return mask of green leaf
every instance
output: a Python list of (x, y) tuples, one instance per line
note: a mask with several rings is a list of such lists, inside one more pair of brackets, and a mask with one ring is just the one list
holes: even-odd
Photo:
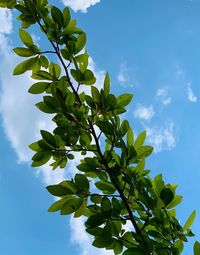
[(70, 12), (68, 7), (65, 7), (63, 11), (63, 17), (64, 21), (63, 24), (64, 22), (63, 26), (64, 28), (68, 26), (70, 22), (71, 16)]
[(43, 66), (46, 70), (49, 66), (49, 62), (47, 58), (48, 57), (46, 57), (42, 55), (40, 57), (41, 66)]
[(175, 196), (171, 203), (167, 205), (166, 209), (167, 207), (167, 209), (171, 209), (175, 207), (179, 204), (180, 204), (183, 198), (182, 196), (176, 195)]
[(82, 174), (76, 174), (75, 177), (75, 183), (77, 187), (77, 189), (82, 190), (89, 191), (89, 182), (86, 176)]
[(123, 94), (117, 97), (117, 102), (120, 107), (124, 107), (128, 105), (131, 101), (133, 97), (133, 95), (131, 94)]
[(83, 75), (81, 71), (79, 70), (77, 70), (71, 69), (71, 74), (74, 79), (78, 82), (80, 83), (82, 81), (83, 77)]
[(44, 92), (48, 89), (51, 84), (52, 83), (44, 82), (39, 82), (34, 84), (29, 88), (28, 92), (32, 94), (40, 94)]
[(100, 95), (99, 91), (96, 87), (92, 86), (91, 88), (91, 92), (94, 102), (98, 103), (100, 100)]
[(95, 186), (99, 189), (105, 194), (113, 194), (115, 192), (115, 188), (114, 187), (111, 183), (101, 180), (99, 182), (98, 180), (95, 184)]
[(75, 198), (72, 198), (65, 202), (61, 208), (61, 215), (67, 215), (72, 213), (79, 209), (79, 208), (81, 205), (83, 201), (83, 199), (78, 197), (73, 197)]
[(36, 162), (36, 163), (35, 165), (33, 161), (32, 165), (33, 167), (37, 167), (45, 164), (49, 161), (52, 155), (51, 152), (47, 151), (40, 151), (36, 153), (32, 158), (32, 160)]
[(108, 96), (110, 92), (110, 78), (108, 73), (107, 72), (104, 80), (104, 92), (105, 96)]
[(143, 145), (144, 142), (146, 138), (146, 131), (144, 131), (138, 135), (136, 140), (135, 141), (134, 146), (136, 149)]
[(31, 36), (27, 31), (20, 29), (19, 30), (19, 35), (21, 39), (25, 46), (26, 45), (28, 48), (34, 44)]
[(61, 73), (61, 69), (60, 65), (56, 64), (52, 62), (51, 62), (49, 66), (49, 72), (53, 78), (54, 77), (56, 79), (58, 79), (60, 77)]
[(33, 73), (31, 77), (34, 79), (39, 80), (53, 80), (53, 78), (51, 74), (46, 71), (39, 71), (34, 73)]
[(56, 112), (56, 110), (50, 107), (49, 107), (45, 104), (43, 103), (45, 102), (40, 102), (36, 104), (36, 107), (43, 112), (47, 113), (52, 114)]
[(193, 251), (194, 251), (194, 255), (199, 255), (200, 253), (200, 244), (197, 240), (194, 244)]
[(18, 55), (22, 57), (29, 57), (34, 55), (34, 54), (30, 49), (21, 47), (17, 47), (12, 50)]
[(77, 167), (78, 170), (85, 172), (91, 172), (96, 170), (96, 168), (95, 167), (90, 165), (86, 163), (81, 163), (83, 164), (79, 164)]
[(75, 52), (76, 54), (82, 50), (85, 46), (86, 42), (86, 35), (87, 34), (84, 33), (80, 34), (77, 38), (76, 44), (76, 48)]
[(61, 29), (63, 25), (64, 21), (63, 15), (62, 13), (57, 7), (53, 6), (51, 9), (51, 14), (53, 19), (56, 24), (58, 24), (59, 28)]
[(101, 201), (101, 205), (102, 211), (110, 211), (111, 209), (111, 203), (108, 197), (104, 196), (106, 197), (103, 197)]
[(102, 248), (107, 247), (113, 243), (114, 239), (110, 237), (111, 238), (106, 238), (103, 236), (97, 236), (93, 242), (92, 245), (98, 248)]
[(144, 255), (144, 251), (143, 251), (139, 248), (129, 248), (131, 249), (127, 249), (123, 254), (124, 255)]
[(90, 216), (86, 222), (86, 226), (92, 228), (93, 228), (97, 227), (101, 225), (105, 222), (105, 218), (101, 215), (95, 214), (97, 215), (92, 215), (91, 218)]
[(96, 124), (103, 133), (109, 135), (113, 135), (114, 133), (114, 128), (112, 124), (108, 121), (98, 121)]
[(92, 71), (88, 69), (86, 69), (83, 74), (83, 79), (82, 77), (81, 83), (85, 85), (93, 85), (96, 81), (96, 79)]
[(134, 137), (133, 132), (131, 128), (129, 128), (127, 132), (127, 142), (128, 146), (132, 146), (134, 142)]
[(64, 203), (70, 199), (71, 199), (71, 196), (67, 196), (69, 197), (65, 197), (59, 200), (54, 203), (49, 207), (48, 212), (55, 212), (59, 210), (60, 210)]
[(30, 58), (22, 62), (16, 66), (13, 72), (13, 75), (19, 75), (24, 73), (29, 70), (31, 70), (31, 69), (36, 62), (37, 62), (38, 58), (39, 57), (34, 57), (36, 58)]
[(49, 144), (55, 148), (56, 146), (56, 140), (54, 136), (55, 135), (53, 135), (49, 132), (45, 130), (42, 130), (40, 131), (43, 139)]
[(40, 148), (38, 144), (38, 142), (35, 142), (33, 143), (28, 146), (31, 150), (36, 151), (38, 151)]
[(65, 105), (68, 107), (70, 107), (74, 105), (75, 103), (75, 95), (72, 93), (69, 94), (68, 93), (65, 99)]
[(118, 240), (116, 240), (114, 244), (114, 248), (113, 246), (115, 255), (121, 254), (123, 250), (123, 245), (122, 241)]
[(51, 193), (53, 196), (57, 196), (59, 197), (73, 194), (73, 192), (69, 189), (68, 188), (61, 185), (49, 185), (51, 186), (47, 186), (46, 188), (50, 194)]
[(170, 188), (165, 188), (161, 191), (160, 196), (161, 199), (164, 203), (166, 207), (171, 201), (172, 203), (173, 197), (174, 199), (174, 194)]
[(129, 122), (127, 120), (123, 120), (121, 125), (120, 128), (120, 133), (122, 137), (128, 132), (130, 125), (129, 127)]
[(97, 194), (92, 194), (90, 198), (92, 202), (96, 204), (100, 204), (102, 199), (102, 196), (101, 196)]
[(71, 56), (68, 50), (66, 49), (61, 49), (61, 53), (63, 58), (67, 60), (70, 60), (71, 58)]
[(137, 153), (139, 158), (148, 157), (153, 151), (153, 147), (149, 146), (142, 146), (137, 149)]
[(186, 222), (183, 227), (183, 230), (187, 230), (190, 229), (190, 228), (194, 221), (196, 215), (196, 211), (194, 209), (193, 211), (189, 217), (188, 218)]

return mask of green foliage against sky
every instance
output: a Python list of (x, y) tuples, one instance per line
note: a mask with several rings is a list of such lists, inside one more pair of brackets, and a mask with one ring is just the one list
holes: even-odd
[[(14, 52), (25, 59), (14, 70), (14, 75), (20, 75), (28, 71), (36, 82), (28, 89), (31, 94), (43, 94), (43, 100), (35, 105), (44, 113), (50, 114), (56, 127), (52, 133), (41, 129), (41, 139), (28, 146), (35, 152), (33, 159), (32, 167), (39, 167), (47, 163), (51, 165), (52, 169), (65, 168), (69, 160), (73, 160), (77, 153), (80, 153), (83, 157), (72, 180), (63, 180), (60, 184), (48, 186), (47, 190), (54, 196), (60, 198), (49, 208), (49, 212), (60, 211), (61, 216), (72, 214), (76, 217), (85, 216), (86, 220), (85, 225), (87, 233), (95, 237), (92, 246), (113, 250), (115, 254), (156, 255), (178, 255), (182, 253), (184, 245), (188, 238), (194, 235), (190, 229), (195, 217), (195, 211), (192, 212), (185, 224), (181, 226), (176, 216), (176, 206), (181, 203), (182, 197), (176, 193), (177, 185), (165, 183), (160, 173), (153, 180), (150, 176), (151, 171), (146, 169), (145, 160), (153, 151), (153, 147), (145, 145), (146, 133), (145, 131), (135, 137), (128, 121), (119, 117), (126, 112), (126, 107), (131, 101), (133, 96), (129, 94), (123, 94), (117, 97), (110, 91), (110, 79), (107, 73), (101, 89), (95, 86), (96, 80), (94, 73), (88, 68), (89, 56), (86, 50), (86, 34), (77, 26), (76, 21), (71, 19), (69, 8), (61, 10), (54, 6), (49, 6), (46, 0), (0, 1), (0, 7), (16, 8), (19, 12), (18, 19), (22, 25), (18, 35), (25, 46), (15, 48)], [(42, 50), (39, 46), (34, 44), (31, 36), (26, 29), (35, 24), (39, 31), (43, 33), (52, 46), (51, 50)], [(194, 255), (200, 255), (200, 243), (194, 242)], [(83, 91), (86, 85), (91, 87), (91, 93), (87, 94)], [(131, 225), (131, 230), (125, 227), (128, 221)]]

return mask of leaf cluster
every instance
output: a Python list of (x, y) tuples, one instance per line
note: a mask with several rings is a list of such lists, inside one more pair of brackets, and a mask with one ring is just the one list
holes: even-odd
[[(43, 112), (51, 115), (56, 127), (52, 132), (41, 130), (41, 139), (28, 146), (34, 151), (32, 166), (39, 167), (49, 162), (53, 170), (66, 167), (69, 160), (74, 160), (77, 154), (81, 154), (83, 158), (77, 166), (78, 173), (74, 175), (72, 179), (63, 181), (56, 185), (51, 185), (46, 188), (52, 195), (58, 197), (57, 201), (50, 206), (49, 212), (59, 211), (62, 216), (72, 214), (76, 217), (85, 216), (86, 220), (85, 224), (87, 233), (94, 237), (93, 246), (109, 250), (113, 250), (115, 254), (158, 255), (178, 255), (182, 252), (184, 245), (188, 238), (194, 235), (191, 228), (195, 215), (194, 210), (182, 227), (176, 216), (176, 206), (181, 203), (182, 197), (176, 193), (177, 185), (165, 183), (161, 174), (151, 178), (150, 171), (145, 166), (145, 160), (152, 153), (153, 147), (145, 145), (146, 132), (144, 131), (135, 137), (128, 120), (121, 120), (120, 115), (126, 112), (126, 108), (133, 98), (132, 94), (123, 94), (116, 96), (110, 91), (110, 79), (107, 73), (101, 88), (97, 88), (95, 75), (89, 67), (89, 55), (86, 49), (86, 35), (83, 30), (77, 27), (76, 21), (71, 19), (70, 10), (66, 7), (63, 11), (51, 5), (45, 0), (0, 1), (0, 7), (16, 8), (19, 12), (18, 20), (22, 23), (22, 27), (19, 31), (19, 35), (24, 46), (15, 48), (14, 52), (18, 55), (27, 58), (14, 69), (14, 75), (19, 75), (29, 71), (33, 79), (37, 81), (29, 89), (29, 93), (43, 95), (42, 101), (35, 105)], [(49, 50), (43, 50), (33, 42), (31, 35), (25, 30), (34, 24), (38, 26), (53, 48)], [(200, 245), (197, 241), (194, 246), (194, 255), (200, 254)], [(84, 93), (85, 86), (90, 86), (90, 93)], [(132, 229), (128, 231), (126, 226), (128, 222), (132, 225)]]

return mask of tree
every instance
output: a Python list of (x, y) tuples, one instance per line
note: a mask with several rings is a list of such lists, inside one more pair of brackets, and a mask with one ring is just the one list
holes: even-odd
[[(93, 246), (113, 250), (115, 254), (156, 255), (179, 255), (182, 251), (187, 238), (194, 235), (190, 229), (195, 217), (195, 211), (192, 212), (184, 226), (181, 226), (176, 216), (176, 206), (181, 203), (182, 197), (176, 194), (177, 185), (165, 183), (160, 173), (154, 179), (150, 177), (150, 171), (145, 169), (145, 159), (154, 151), (151, 146), (144, 145), (146, 137), (145, 130), (135, 138), (128, 120), (120, 120), (120, 115), (126, 111), (125, 107), (131, 102), (133, 95), (129, 94), (123, 94), (117, 97), (110, 92), (110, 77), (106, 74), (103, 86), (99, 90), (95, 85), (96, 79), (94, 74), (88, 67), (89, 55), (85, 49), (86, 41), (86, 34), (76, 26), (76, 21), (71, 19), (70, 10), (66, 7), (63, 11), (54, 6), (48, 5), (48, 0), (0, 0), (0, 7), (11, 8), (18, 10), (20, 14), (18, 18), (22, 25), (18, 33), (25, 47), (16, 47), (13, 52), (27, 59), (17, 65), (14, 71), (14, 75), (19, 75), (29, 71), (33, 79), (38, 80), (28, 89), (31, 94), (44, 94), (42, 101), (35, 105), (45, 113), (54, 115), (52, 119), (56, 126), (55, 130), (51, 133), (45, 130), (41, 130), (41, 139), (28, 146), (35, 152), (33, 159), (32, 167), (39, 167), (49, 162), (53, 170), (57, 168), (65, 168), (69, 160), (73, 160), (77, 152), (82, 154), (83, 158), (77, 168), (78, 172), (72, 180), (66, 180), (56, 185), (47, 186), (47, 190), (54, 196), (60, 198), (49, 208), (49, 212), (60, 211), (61, 215), (67, 215), (72, 214), (76, 217), (86, 216), (87, 220), (85, 224), (87, 233), (94, 236)], [(25, 30), (33, 25), (37, 25), (50, 43), (53, 48), (45, 52), (34, 44), (30, 34)], [(200, 255), (200, 242), (194, 242), (194, 255)], [(91, 94), (83, 92), (85, 86), (91, 86)], [(125, 228), (127, 222), (131, 223), (133, 228), (129, 231)], [(95, 183), (95, 188), (91, 188), (91, 183)]]

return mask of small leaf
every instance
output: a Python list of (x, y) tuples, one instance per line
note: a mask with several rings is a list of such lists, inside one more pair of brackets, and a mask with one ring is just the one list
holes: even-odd
[(28, 48), (34, 44), (32, 38), (28, 32), (24, 30), (20, 29), (19, 30), (19, 35), (21, 39), (25, 46), (26, 45)]
[(65, 105), (68, 107), (70, 107), (74, 105), (75, 101), (75, 95), (72, 93), (69, 94), (68, 93), (65, 99)]
[(129, 128), (129, 122), (127, 120), (123, 120), (121, 125), (120, 128), (120, 133), (122, 137), (128, 132)]
[(67, 188), (61, 185), (49, 185), (51, 186), (47, 186), (46, 188), (50, 194), (51, 193), (53, 196), (57, 196), (59, 197), (73, 194), (73, 192)]
[(114, 133), (114, 128), (112, 124), (108, 121), (98, 121), (96, 124), (102, 132), (108, 135), (113, 135)]
[(91, 87), (91, 92), (94, 102), (98, 103), (100, 99), (100, 94), (98, 89), (94, 86)]
[(95, 214), (97, 215), (91, 215), (93, 216), (89, 217), (86, 223), (86, 226), (92, 228), (97, 227), (101, 225), (105, 222), (105, 218), (101, 215)]
[(64, 203), (70, 199), (72, 197), (70, 196), (66, 197), (65, 197), (59, 200), (54, 203), (49, 207), (48, 212), (55, 212), (59, 210), (60, 210)]
[(76, 48), (75, 53), (77, 53), (81, 51), (85, 46), (86, 42), (86, 35), (87, 34), (84, 33), (80, 34), (77, 38), (76, 44)]
[(105, 197), (103, 197), (101, 201), (101, 205), (102, 211), (110, 211), (111, 209), (111, 203), (109, 199), (109, 197), (108, 199), (105, 195)]
[(28, 92), (32, 94), (40, 94), (46, 91), (51, 84), (52, 83), (44, 82), (39, 82), (34, 84), (29, 88)]
[(111, 238), (106, 238), (103, 236), (97, 236), (93, 242), (92, 245), (98, 248), (104, 248), (112, 244), (114, 240), (114, 239), (110, 237)]
[(62, 13), (57, 7), (53, 6), (51, 9), (51, 14), (54, 21), (54, 22), (58, 24), (60, 29), (62, 28), (64, 21), (63, 15)]
[(133, 132), (131, 128), (129, 128), (127, 132), (127, 142), (128, 146), (132, 146), (134, 142), (134, 137)]
[(34, 162), (32, 164), (33, 167), (37, 167), (45, 164), (49, 161), (52, 155), (51, 152), (45, 151), (40, 151), (38, 152), (34, 155), (32, 159)]
[(82, 174), (76, 174), (75, 177), (75, 183), (77, 187), (77, 189), (82, 190), (88, 191), (89, 189), (89, 182), (86, 176)]
[(123, 250), (123, 245), (122, 241), (116, 240), (114, 246), (114, 251), (115, 255), (121, 254)]
[(30, 58), (18, 64), (15, 68), (13, 72), (13, 75), (19, 75), (24, 73), (29, 70), (31, 70), (32, 66), (37, 62), (38, 58), (39, 57), (34, 57), (36, 58)]
[(71, 17), (70, 12), (68, 7), (65, 7), (63, 11), (63, 12), (64, 23), (63, 21), (64, 25), (63, 23), (64, 28), (68, 26), (70, 22)]
[(55, 148), (56, 146), (56, 140), (54, 136), (55, 135), (53, 135), (49, 132), (45, 130), (42, 130), (40, 131), (43, 139), (49, 144)]
[(182, 196), (176, 195), (170, 204), (168, 204), (166, 208), (169, 209), (171, 209), (175, 207), (180, 203), (181, 203), (181, 202), (183, 198)]
[(29, 57), (34, 55), (34, 54), (30, 49), (21, 47), (17, 47), (12, 50), (18, 55), (22, 57)]
[(196, 211), (194, 210), (189, 217), (186, 222), (184, 226), (183, 225), (183, 230), (186, 230), (190, 229), (190, 228), (194, 221), (196, 215)]
[(104, 194), (108, 193), (109, 194), (113, 194), (115, 192), (115, 188), (114, 187), (111, 183), (101, 180), (97, 182), (96, 181), (95, 185), (97, 188), (101, 190)]
[(133, 95), (131, 94), (123, 94), (117, 97), (117, 102), (120, 107), (124, 107), (128, 105), (131, 101), (133, 97)]
[(146, 138), (146, 131), (144, 131), (138, 135), (136, 140), (135, 141), (134, 146), (136, 149), (143, 145), (144, 142)]
[(200, 244), (197, 240), (194, 244), (194, 249), (193, 247), (194, 255), (199, 255), (200, 253)]
[(71, 56), (68, 50), (66, 49), (61, 49), (61, 53), (63, 58), (67, 60), (70, 60), (71, 58)]
[(104, 90), (105, 96), (108, 96), (110, 92), (110, 78), (108, 73), (107, 72), (105, 77), (104, 84)]
[(78, 197), (73, 197), (75, 198), (72, 198), (65, 202), (61, 208), (61, 215), (67, 215), (72, 213), (76, 211), (81, 205), (83, 201), (83, 199)]
[(38, 151), (40, 148), (38, 144), (38, 142), (35, 142), (33, 143), (28, 146), (31, 150), (36, 151)]
[(174, 197), (174, 195), (171, 189), (169, 188), (165, 188), (161, 191), (160, 196), (161, 200), (164, 202), (165, 206), (169, 204), (171, 201), (172, 203), (172, 201)]

